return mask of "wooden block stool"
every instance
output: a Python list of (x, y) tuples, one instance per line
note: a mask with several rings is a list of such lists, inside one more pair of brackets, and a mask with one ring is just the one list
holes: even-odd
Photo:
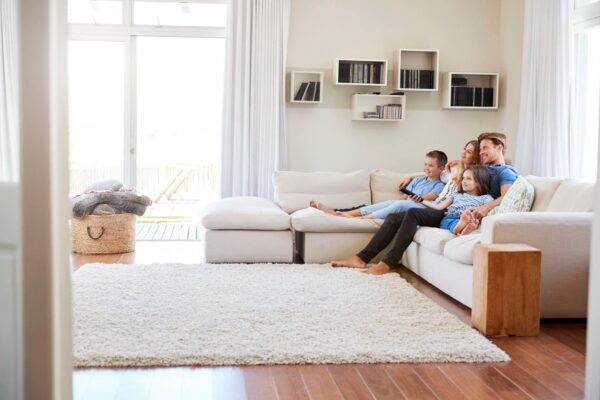
[(487, 244), (476, 246), (474, 252), (472, 323), (479, 330), (486, 335), (503, 335), (534, 336), (539, 334), (540, 328), (540, 293), (541, 251), (528, 245), (520, 244)]

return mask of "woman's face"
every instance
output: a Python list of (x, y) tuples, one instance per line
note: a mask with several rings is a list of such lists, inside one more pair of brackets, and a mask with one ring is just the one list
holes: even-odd
[(471, 144), (469, 144), (465, 146), (460, 155), (460, 161), (464, 164), (469, 165), (473, 164), (474, 160), (475, 156), (476, 158), (475, 150), (474, 146)]
[(461, 185), (462, 183), (462, 188), (464, 192), (472, 192), (477, 191), (477, 184), (474, 178), (473, 172), (470, 170), (465, 170), (463, 174), (462, 180)]

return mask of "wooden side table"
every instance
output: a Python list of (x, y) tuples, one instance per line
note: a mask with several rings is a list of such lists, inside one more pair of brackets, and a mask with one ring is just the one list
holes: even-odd
[(522, 244), (480, 244), (475, 247), (474, 254), (472, 324), (485, 335), (503, 335), (534, 336), (539, 334), (540, 328), (540, 293), (541, 251), (531, 246)]

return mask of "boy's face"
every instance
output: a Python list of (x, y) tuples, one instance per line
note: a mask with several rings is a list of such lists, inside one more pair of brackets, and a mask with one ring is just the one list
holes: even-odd
[(442, 164), (442, 166), (438, 165), (438, 161), (434, 158), (428, 157), (425, 158), (424, 167), (424, 172), (426, 177), (429, 178), (435, 179), (439, 179), (444, 167)]

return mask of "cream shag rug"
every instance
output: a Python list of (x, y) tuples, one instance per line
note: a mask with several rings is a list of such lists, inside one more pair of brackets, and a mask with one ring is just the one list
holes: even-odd
[(482, 362), (509, 361), (508, 356), (483, 336), (420, 293), (398, 275), (370, 276), (353, 269), (335, 269), (326, 265), (226, 264), (181, 265), (175, 264), (131, 265), (87, 264), (73, 274), (75, 365), (81, 367), (104, 366), (155, 366), (331, 363), (420, 362)]

